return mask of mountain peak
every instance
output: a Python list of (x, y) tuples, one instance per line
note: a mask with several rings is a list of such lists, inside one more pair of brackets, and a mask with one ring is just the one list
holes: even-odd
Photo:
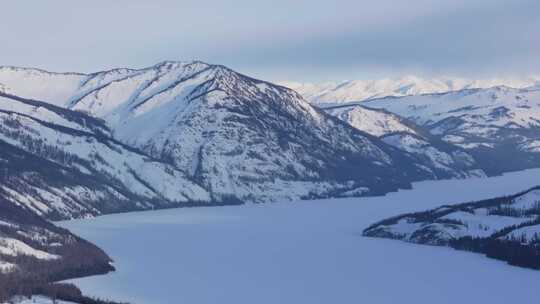
[(161, 69), (167, 69), (171, 70), (172, 69), (183, 68), (187, 66), (199, 66), (208, 67), (213, 65), (199, 60), (175, 61), (169, 60), (167, 60), (158, 63), (151, 67), (145, 68), (142, 69), (142, 70), (154, 68)]

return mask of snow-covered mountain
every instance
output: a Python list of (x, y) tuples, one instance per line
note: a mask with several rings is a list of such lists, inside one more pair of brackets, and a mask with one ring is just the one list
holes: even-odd
[[(531, 151), (535, 149), (536, 136), (530, 125), (509, 126), (502, 122), (503, 117), (510, 114), (501, 108), (501, 104), (512, 103), (511, 109), (520, 117), (528, 110), (532, 118), (535, 106), (528, 96), (535, 98), (533, 89), (511, 89), (503, 87), (465, 90), (448, 93), (374, 100), (364, 103), (371, 108), (355, 107), (335, 108), (328, 113), (312, 106), (296, 92), (287, 88), (251, 78), (222, 66), (193, 61), (189, 62), (165, 62), (143, 69), (118, 69), (90, 74), (68, 73), (52, 73), (40, 70), (8, 67), (0, 68), (0, 81), (7, 100), (39, 100), (71, 117), (86, 117), (60, 122), (49, 113), (43, 113), (43, 107), (25, 109), (10, 101), (4, 110), (17, 112), (19, 119), (48, 122), (91, 134), (108, 143), (102, 150), (99, 141), (92, 144), (67, 139), (56, 131), (41, 131), (42, 126), (29, 126), (36, 129), (29, 136), (34, 142), (41, 137), (53, 138), (62, 144), (52, 146), (87, 162), (100, 165), (97, 159), (105, 159), (108, 178), (113, 177), (114, 185), (122, 185), (121, 202), (131, 194), (140, 198), (133, 208), (139, 209), (197, 203), (239, 203), (384, 193), (408, 185), (413, 180), (467, 176), (489, 174), (537, 166), (540, 162)], [(35, 155), (34, 147), (21, 140), (10, 142), (10, 118), (6, 118), (4, 141)], [(507, 154), (508, 139), (516, 144), (526, 157), (515, 160)], [(124, 161), (113, 153), (117, 145), (138, 160)], [(77, 210), (87, 210), (81, 214), (99, 214), (81, 207), (80, 201), (66, 212), (71, 215)], [(493, 129), (493, 114), (500, 120), (496, 137), (487, 131)], [(83, 174), (103, 170), (77, 164)], [(447, 127), (457, 117), (465, 122), (460, 128)], [(373, 108), (384, 108), (415, 123), (406, 120)], [(102, 151), (97, 158), (91, 153), (92, 149)], [(506, 99), (520, 99), (520, 105)], [(77, 148), (63, 144), (77, 142)], [(123, 205), (106, 212), (127, 208)], [(428, 103), (416, 108), (415, 103)], [(455, 80), (452, 88), (460, 87)]]
[(464, 178), (472, 176), (485, 176), (484, 172), (480, 169), (475, 159), (463, 149), (443, 141), (437, 136), (431, 135), (429, 131), (397, 115), (384, 110), (370, 108), (360, 105), (351, 105), (347, 106), (337, 106), (324, 109), (329, 113), (348, 123), (352, 126), (360, 130), (378, 137), (386, 143), (415, 156), (433, 174), (433, 178), (441, 177), (450, 178)]
[(429, 79), (409, 75), (404, 77), (395, 79), (365, 80), (357, 80), (338, 82), (333, 82), (318, 84), (310, 83), (288, 82), (279, 83), (298, 92), (305, 98), (314, 104), (336, 104), (392, 96), (397, 96), (418, 95), (432, 93), (441, 93), (466, 89), (479, 88), (488, 88), (496, 86), (506, 86), (516, 88), (524, 88), (532, 86), (540, 82), (540, 77), (531, 77), (524, 79), (497, 79), (475, 80), (460, 78), (444, 77)]
[(540, 254), (538, 248), (540, 248), (540, 186), (518, 194), (476, 202), (445, 206), (428, 211), (402, 215), (387, 219), (368, 227), (364, 232), (365, 236), (389, 238), (397, 239), (415, 243), (443, 246), (449, 246), (457, 249), (474, 251), (483, 253), (490, 257), (503, 260), (515, 265), (540, 269)]
[(497, 174), (505, 171), (536, 167), (540, 166), (540, 88), (517, 89), (505, 87), (495, 87), (487, 89), (471, 89), (440, 94), (385, 98), (369, 101), (364, 104), (374, 108), (384, 109), (413, 121), (417, 124), (429, 130), (434, 135), (441, 136), (444, 141), (464, 148), (480, 162), (485, 171), (489, 174)]
[[(432, 173), (415, 158), (394, 148), (377, 138), (357, 130), (321, 110), (314, 108), (297, 93), (289, 89), (242, 75), (222, 66), (195, 62), (165, 62), (152, 67), (137, 70), (119, 69), (91, 74), (53, 73), (32, 69), (0, 68), (0, 80), (7, 95), (6, 107), (14, 105), (14, 100), (42, 100), (75, 116), (94, 117), (95, 124), (90, 124), (84, 120), (75, 126), (73, 121), (52, 122), (69, 128), (100, 135), (89, 144), (87, 139), (66, 138), (57, 131), (37, 130), (43, 126), (37, 121), (46, 121), (54, 114), (44, 113), (44, 118), (26, 116), (45, 111), (41, 107), (26, 109), (18, 105), (9, 111), (24, 112), (17, 119), (26, 119), (22, 126), (36, 124), (32, 140), (44, 137), (61, 144), (53, 146), (99, 166), (97, 170), (77, 164), (83, 174), (109, 168), (108, 176), (112, 176), (132, 193), (150, 200), (166, 200), (168, 206), (186, 201), (238, 203), (368, 194), (379, 194), (402, 187), (408, 187), (411, 181), (432, 178)], [(135, 164), (125, 161), (113, 151), (118, 149), (132, 151)], [(13, 142), (7, 130), (4, 141), (18, 148), (24, 148), (24, 142)], [(142, 209), (153, 205), (139, 200)], [(98, 158), (92, 152), (100, 150)], [(108, 164), (102, 166), (101, 159)], [(10, 129), (10, 122), (4, 128)], [(149, 162), (141, 161), (149, 157)]]

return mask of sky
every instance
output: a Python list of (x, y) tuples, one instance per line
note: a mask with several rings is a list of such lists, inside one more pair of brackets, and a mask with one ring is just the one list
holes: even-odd
[(207, 0), (99, 0), (85, 1), (63, 0), (2, 0), (2, 17), (0, 21), (0, 65), (35, 67), (58, 72), (68, 71), (89, 72), (119, 67), (145, 67), (167, 60), (198, 60), (225, 65), (248, 75), (272, 81), (284, 80), (316, 82), (394, 77), (411, 74), (423, 76), (455, 76), (471, 78), (502, 77), (521, 77), (540, 74), (540, 0), (395, 0), (357, 1), (339, 0), (268, 0), (264, 1), (246, 0), (213, 1)]

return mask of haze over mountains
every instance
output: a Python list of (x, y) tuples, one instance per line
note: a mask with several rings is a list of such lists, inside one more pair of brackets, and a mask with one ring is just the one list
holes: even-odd
[(481, 79), (477, 80), (454, 77), (447, 77), (425, 78), (412, 75), (408, 75), (400, 78), (389, 78), (374, 80), (355, 80), (338, 82), (316, 83), (307, 83), (288, 81), (284, 81), (279, 83), (298, 92), (305, 98), (314, 104), (341, 103), (393, 96), (401, 96), (448, 92), (466, 89), (483, 88), (488, 88), (498, 86), (505, 86), (513, 88), (524, 88), (536, 85), (540, 83), (540, 76), (535, 76), (520, 78), (503, 78)]

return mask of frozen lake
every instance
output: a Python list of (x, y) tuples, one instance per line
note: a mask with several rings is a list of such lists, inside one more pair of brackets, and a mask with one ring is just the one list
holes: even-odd
[(528, 170), (491, 178), (417, 183), (413, 190), (401, 191), (381, 197), (294, 202), (234, 207), (188, 208), (104, 216), (96, 219), (65, 222), (61, 225), (97, 244), (109, 253), (114, 260), (118, 271), (109, 275), (81, 279), (73, 281), (90, 295), (145, 304), (216, 303), (246, 304), (283, 303), (305, 304), (324, 303), (370, 303), (450, 303), (517, 303), (534, 301), (539, 295), (540, 272), (510, 266), (477, 254), (456, 251), (451, 249), (410, 244), (397, 241), (361, 237), (362, 230), (378, 220), (405, 212), (418, 211), (448, 203), (456, 203), (518, 192), (532, 186), (540, 184), (540, 170)]

